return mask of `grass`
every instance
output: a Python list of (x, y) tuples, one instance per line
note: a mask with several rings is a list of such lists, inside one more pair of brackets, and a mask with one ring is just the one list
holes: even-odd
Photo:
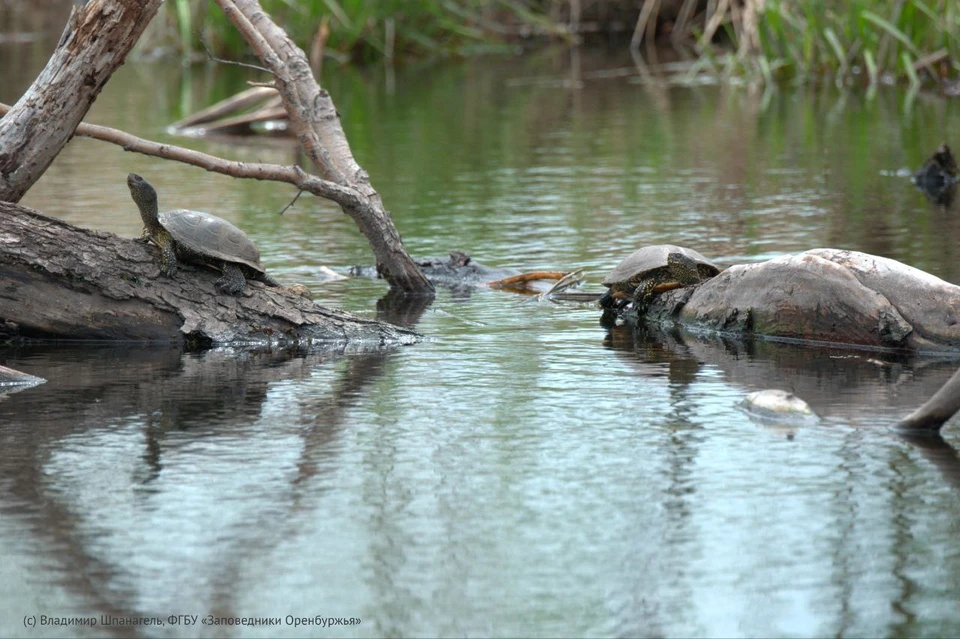
[(803, 82), (832, 77), (837, 83), (875, 85), (881, 82), (905, 81), (916, 87), (927, 81), (956, 76), (960, 70), (960, 5), (954, 0), (803, 0), (767, 0), (757, 30), (758, 50), (748, 57), (741, 56), (740, 65), (748, 74), (753, 67), (761, 75), (769, 74), (773, 80)]
[[(521, 34), (559, 34), (560, 29), (531, 3), (518, 0), (261, 0), (262, 6), (302, 49), (309, 51), (323, 24), (327, 25), (329, 33), (324, 44), (324, 55), (343, 63), (367, 63), (383, 59), (399, 59), (423, 57), (460, 56), (489, 52), (512, 53)], [(177, 0), (168, 3), (163, 27), (169, 45), (183, 52), (202, 51), (204, 44), (218, 55), (239, 57), (249, 53), (246, 44), (222, 13), (214, 6), (206, 11), (206, 4)]]
[[(884, 82), (909, 82), (912, 86), (960, 74), (960, 2), (954, 0), (646, 0), (653, 10), (645, 37), (693, 48), (703, 59), (698, 68), (755, 79), (764, 83), (817, 81), (826, 78), (841, 83), (874, 85)], [(630, 46), (622, 38), (624, 26), (631, 31), (644, 3), (633, 0), (261, 0), (263, 6), (306, 52), (325, 24), (324, 56), (345, 63), (514, 52), (519, 42), (532, 38), (572, 40), (571, 25), (592, 24), (594, 39), (617, 38), (613, 20), (619, 20), (619, 46)], [(191, 51), (202, 51), (200, 40), (220, 56), (238, 58), (248, 54), (245, 43), (213, 3), (176, 0), (166, 3), (166, 32), (187, 58)]]

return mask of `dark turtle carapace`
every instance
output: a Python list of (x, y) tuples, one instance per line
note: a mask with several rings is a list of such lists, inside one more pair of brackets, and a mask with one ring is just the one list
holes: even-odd
[(603, 309), (615, 309), (632, 300), (639, 316), (643, 315), (654, 295), (669, 290), (699, 283), (718, 274), (721, 270), (701, 254), (693, 250), (673, 245), (653, 245), (639, 249), (619, 263), (602, 282), (609, 289), (598, 301)]
[(932, 201), (948, 208), (952, 205), (958, 181), (958, 167), (957, 162), (950, 149), (946, 143), (942, 143), (933, 154), (913, 176), (913, 183)]
[(227, 294), (238, 295), (244, 291), (247, 279), (260, 281), (269, 286), (280, 286), (277, 282), (267, 275), (260, 261), (259, 250), (244, 232), (224, 219), (207, 213), (181, 209), (163, 212), (159, 212), (156, 190), (139, 175), (130, 172), (127, 182), (133, 199), (138, 206), (144, 225), (143, 237), (153, 241), (161, 250), (161, 273), (170, 277), (177, 269), (178, 261), (219, 268), (223, 275), (216, 283), (217, 289)]

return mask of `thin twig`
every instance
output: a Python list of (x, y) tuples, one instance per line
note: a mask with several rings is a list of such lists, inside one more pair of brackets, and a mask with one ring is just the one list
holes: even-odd
[(289, 208), (293, 207), (296, 202), (300, 196), (303, 192), (302, 187), (294, 197), (291, 202), (286, 205), (279, 213), (279, 215), (283, 215)]
[(692, 15), (695, 8), (696, 0), (685, 0), (681, 7), (671, 35), (671, 40), (675, 47), (679, 45), (682, 35), (686, 28), (686, 24)]
[(249, 68), (270, 74), (272, 73), (269, 69), (260, 66), (242, 62), (222, 59), (213, 55), (201, 36), (199, 40), (207, 55), (210, 60), (215, 62)]

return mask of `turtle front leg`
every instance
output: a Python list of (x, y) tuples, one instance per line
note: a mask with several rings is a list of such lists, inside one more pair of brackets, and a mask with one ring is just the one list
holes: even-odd
[(161, 251), (161, 264), (160, 268), (161, 272), (164, 276), (171, 277), (176, 273), (178, 266), (175, 248), (175, 242), (168, 234), (167, 236), (158, 238), (154, 236), (154, 239), (158, 244)]
[(215, 284), (216, 288), (222, 292), (231, 295), (239, 295), (244, 291), (246, 284), (246, 280), (240, 267), (235, 264), (227, 263), (223, 265), (223, 275)]
[(655, 292), (656, 284), (655, 280), (647, 280), (637, 287), (634, 293), (633, 300), (633, 305), (639, 318), (646, 315), (647, 310)]

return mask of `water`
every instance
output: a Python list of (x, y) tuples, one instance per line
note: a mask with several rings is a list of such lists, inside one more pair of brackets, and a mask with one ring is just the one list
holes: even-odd
[[(51, 380), (0, 401), (0, 636), (579, 636), (947, 636), (960, 634), (960, 552), (960, 463), (956, 423), (945, 426), (942, 439), (905, 440), (888, 427), (932, 394), (954, 371), (957, 362), (759, 342), (737, 342), (667, 330), (604, 332), (591, 306), (549, 304), (498, 291), (440, 292), (432, 306), (403, 310), (402, 320), (426, 336), (419, 345), (372, 353), (243, 353), (224, 348), (194, 355), (164, 348), (61, 345), (0, 349), (0, 362)], [(917, 167), (960, 119), (956, 103), (889, 90), (872, 96), (786, 89), (769, 95), (734, 87), (654, 88), (621, 78), (591, 79), (590, 70), (623, 63), (582, 55), (584, 89), (570, 90), (568, 54), (551, 52), (521, 60), (488, 60), (360, 73), (328, 65), (326, 78), (359, 162), (369, 171), (414, 255), (440, 255), (457, 248), (492, 266), (584, 269), (592, 289), (623, 255), (645, 243), (669, 241), (694, 247), (725, 265), (823, 246), (863, 250), (901, 260), (957, 283), (959, 229), (955, 213), (931, 206), (897, 171)], [(353, 223), (331, 205), (303, 197), (282, 218), (275, 215), (295, 194), (286, 186), (236, 181), (76, 138), (23, 202), (78, 224), (136, 236), (141, 226), (123, 180), (133, 170), (155, 183), (163, 206), (207, 209), (242, 225), (259, 244), (268, 270), (284, 282), (307, 282), (320, 303), (394, 321), (401, 316), (375, 310), (385, 285), (368, 279), (317, 283), (316, 269), (373, 262)], [(86, 120), (238, 159), (289, 163), (297, 152), (285, 143), (235, 145), (167, 137), (164, 125), (241, 87), (247, 71), (130, 62), (110, 81)], [(822, 416), (820, 424), (797, 429), (756, 424), (736, 407), (747, 393), (770, 386), (794, 391)], [(13, 102), (46, 59), (42, 45), (0, 44), (0, 101)], [(178, 614), (220, 617), (342, 617), (362, 620), (356, 626), (188, 627), (167, 621)], [(29, 616), (159, 616), (163, 627), (24, 628)]]

